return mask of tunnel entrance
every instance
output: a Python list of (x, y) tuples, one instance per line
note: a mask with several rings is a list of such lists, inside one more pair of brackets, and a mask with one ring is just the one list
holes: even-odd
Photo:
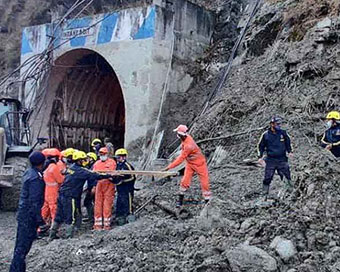
[(125, 108), (122, 90), (118, 79), (110, 64), (100, 55), (92, 50), (82, 49), (77, 49), (68, 52), (57, 59), (54, 64), (50, 78), (49, 91), (54, 90), (51, 95), (54, 95), (49, 125), (49, 134), (51, 141), (51, 145), (64, 149), (68, 147), (72, 147), (87, 151), (90, 150), (90, 146), (92, 138), (99, 138), (103, 141), (107, 136), (113, 144), (115, 148), (124, 147), (125, 119)]

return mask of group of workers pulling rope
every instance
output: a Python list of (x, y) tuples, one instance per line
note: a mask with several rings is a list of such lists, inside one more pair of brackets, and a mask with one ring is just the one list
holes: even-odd
[[(65, 224), (67, 238), (73, 237), (74, 230), (79, 227), (82, 221), (81, 212), (81, 196), (83, 192), (85, 183), (87, 183), (84, 203), (87, 213), (87, 219), (93, 221), (93, 230), (109, 230), (111, 226), (112, 208), (116, 191), (118, 195), (115, 208), (117, 225), (122, 225), (135, 220), (133, 213), (133, 201), (136, 177), (132, 174), (114, 175), (110, 172), (117, 170), (134, 170), (133, 166), (127, 161), (127, 150), (122, 148), (113, 153), (113, 145), (107, 142), (104, 148), (100, 139), (94, 139), (91, 145), (94, 152), (87, 153), (71, 148), (60, 152), (56, 147), (34, 152), (28, 157), (32, 167), (24, 173), (17, 217), (18, 222), (17, 235), (13, 259), (10, 268), (10, 272), (25, 271), (25, 258), (38, 234), (50, 230), (49, 237), (50, 241), (58, 237), (58, 230), (61, 224)], [(287, 189), (293, 189), (288, 158), (293, 156), (290, 137), (286, 131), (281, 128), (282, 120), (279, 116), (271, 117), (269, 128), (261, 136), (258, 146), (258, 163), (265, 168), (262, 191), (264, 195), (268, 195), (271, 182), (276, 171), (285, 184)], [(176, 206), (182, 207), (185, 192), (189, 189), (193, 175), (197, 174), (200, 181), (202, 194), (205, 202), (209, 202), (212, 196), (206, 159), (199, 147), (188, 133), (188, 128), (184, 125), (180, 125), (174, 130), (181, 141), (181, 155), (162, 170), (167, 171), (176, 167), (186, 160), (184, 175), (180, 183), (179, 194)], [(326, 116), (328, 128), (321, 139), (321, 146), (327, 149), (336, 157), (340, 157), (340, 112), (332, 111)]]
[[(114, 153), (113, 145), (107, 141), (104, 148), (100, 139), (94, 139), (91, 144), (93, 152), (86, 153), (72, 148), (68, 148), (60, 152), (57, 148), (48, 148), (41, 151), (34, 151), (29, 157), (31, 166), (24, 174), (18, 209), (18, 222), (17, 235), (13, 258), (10, 268), (10, 272), (25, 271), (26, 267), (25, 259), (35, 239), (49, 230), (49, 241), (59, 238), (58, 231), (61, 224), (65, 224), (65, 238), (72, 238), (75, 230), (79, 228), (82, 222), (81, 205), (82, 194), (85, 188), (84, 206), (87, 212), (87, 220), (93, 221), (93, 230), (109, 230), (111, 225), (112, 210), (116, 191), (118, 195), (115, 206), (116, 224), (120, 226), (135, 220), (133, 212), (133, 202), (136, 176), (132, 174), (114, 174), (114, 171), (126, 170), (131, 172), (135, 169), (127, 160), (128, 151), (122, 147)], [(202, 194), (207, 203), (211, 197), (207, 164), (204, 156), (192, 137), (188, 133), (188, 128), (184, 125), (180, 125), (174, 130), (182, 142), (182, 151), (180, 156), (172, 163), (162, 170), (166, 171), (176, 167), (186, 160), (185, 174), (181, 182), (177, 207), (183, 206), (184, 193), (189, 189), (194, 172), (198, 174), (201, 182)]]

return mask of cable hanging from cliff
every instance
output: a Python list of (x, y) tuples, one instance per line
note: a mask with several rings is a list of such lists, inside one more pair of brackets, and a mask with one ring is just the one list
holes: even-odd
[[(256, 14), (259, 5), (261, 0), (255, 0), (257, 1), (253, 4), (253, 8), (249, 16), (246, 23), (242, 29), (235, 44), (234, 45), (230, 56), (229, 57), (227, 65), (223, 68), (222, 73), (215, 87), (209, 95), (205, 102), (201, 111), (194, 119), (189, 126), (189, 132), (192, 131), (199, 117), (203, 115), (209, 107), (212, 100), (221, 90), (226, 81), (228, 76), (230, 73), (233, 61), (235, 58), (238, 50), (243, 40), (250, 23)], [(176, 152), (180, 149), (179, 145), (168, 157), (173, 157)], [(168, 148), (172, 146), (178, 142), (178, 139), (177, 139), (169, 145)]]

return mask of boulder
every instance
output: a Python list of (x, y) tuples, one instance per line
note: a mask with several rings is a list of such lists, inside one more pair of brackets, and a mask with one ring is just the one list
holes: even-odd
[(276, 236), (270, 245), (270, 248), (274, 249), (278, 254), (283, 261), (286, 262), (297, 254), (297, 250), (296, 250), (295, 246), (292, 241), (285, 239), (279, 236)]
[(278, 268), (276, 260), (265, 251), (255, 246), (252, 246), (243, 244), (235, 248), (226, 251), (222, 254), (228, 258), (232, 271), (237, 272), (245, 271), (250, 272), (277, 271)]

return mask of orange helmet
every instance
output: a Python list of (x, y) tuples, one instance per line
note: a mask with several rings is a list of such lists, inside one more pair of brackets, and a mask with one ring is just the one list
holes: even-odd
[(99, 149), (99, 154), (108, 154), (108, 149), (105, 147), (103, 147)]
[(49, 156), (58, 157), (60, 157), (61, 153), (60, 152), (57, 148), (52, 148), (51, 147)]
[(183, 135), (183, 136), (187, 135), (188, 129), (189, 128), (185, 125), (180, 125), (175, 129), (173, 131), (178, 133), (179, 135)]
[(57, 148), (47, 148), (42, 151), (42, 152), (45, 157), (60, 157), (61, 153), (60, 152)]
[(42, 154), (46, 157), (50, 156), (51, 148), (46, 148), (42, 150)]

